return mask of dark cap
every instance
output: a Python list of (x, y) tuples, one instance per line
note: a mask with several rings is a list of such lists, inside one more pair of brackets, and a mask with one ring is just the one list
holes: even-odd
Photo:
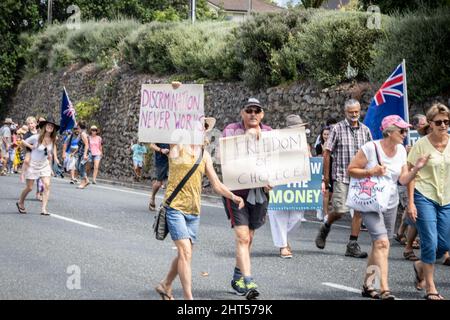
[(261, 104), (259, 100), (255, 98), (249, 98), (247, 102), (246, 103), (243, 108), (246, 108), (251, 106), (255, 106), (260, 108), (263, 109)]

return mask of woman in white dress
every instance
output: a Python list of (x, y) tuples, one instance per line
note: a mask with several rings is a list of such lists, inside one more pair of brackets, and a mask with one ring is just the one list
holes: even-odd
[(39, 122), (40, 133), (32, 136), (22, 142), (24, 146), (31, 149), (31, 159), (30, 164), (25, 173), (26, 185), (21, 194), (19, 200), (16, 204), (19, 213), (23, 214), (27, 214), (24, 204), (28, 193), (32, 191), (34, 181), (39, 178), (41, 178), (44, 185), (43, 197), (41, 215), (49, 216), (47, 205), (50, 192), (50, 181), (52, 173), (51, 164), (52, 157), (59, 166), (59, 162), (57, 157), (56, 140), (57, 131), (59, 130), (59, 126), (50, 117), (46, 121)]

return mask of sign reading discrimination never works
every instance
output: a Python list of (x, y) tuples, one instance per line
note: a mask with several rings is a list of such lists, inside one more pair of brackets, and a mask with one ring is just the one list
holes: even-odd
[(279, 186), (270, 191), (269, 210), (307, 210), (322, 209), (323, 205), (323, 195), (321, 190), (323, 166), (323, 158), (319, 157), (310, 158), (311, 180)]
[(179, 144), (203, 144), (204, 136), (203, 123), (204, 119), (204, 100), (203, 85), (185, 84), (174, 90), (171, 84), (143, 84), (141, 88), (141, 102), (138, 133), (139, 141), (144, 142)]
[(259, 187), (269, 185), (273, 186), (306, 180), (310, 180), (310, 165), (308, 148), (305, 131), (305, 127), (301, 127), (262, 132), (258, 140), (254, 135), (249, 134), (222, 138), (220, 140), (220, 155), (222, 168), (223, 182), (230, 190), (235, 190)]

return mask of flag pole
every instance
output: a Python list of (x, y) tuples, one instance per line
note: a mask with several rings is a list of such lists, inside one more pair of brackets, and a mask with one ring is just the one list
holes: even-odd
[[(409, 108), (408, 104), (407, 85), (406, 66), (405, 59), (403, 59), (402, 64), (403, 71), (404, 75), (403, 83), (404, 99), (404, 108), (405, 120), (408, 124), (409, 122)], [(409, 130), (408, 132), (407, 145), (411, 144), (410, 143), (410, 139)]]

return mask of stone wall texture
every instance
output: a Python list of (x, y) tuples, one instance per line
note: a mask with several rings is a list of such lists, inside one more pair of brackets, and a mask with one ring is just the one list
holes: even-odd
[[(50, 114), (59, 120), (62, 87), (65, 86), (73, 104), (96, 97), (100, 99), (100, 106), (88, 125), (94, 124), (99, 125), (104, 143), (104, 156), (101, 166), (100, 177), (121, 180), (131, 180), (133, 176), (130, 145), (131, 140), (137, 137), (140, 102), (140, 88), (142, 83), (166, 83), (171, 81), (167, 78), (135, 72), (124, 66), (109, 70), (99, 70), (93, 64), (83, 65), (77, 64), (56, 73), (48, 72), (38, 74), (21, 82), (8, 112), (15, 122), (23, 123), (28, 115), (41, 115), (45, 117)], [(258, 90), (251, 90), (239, 82), (210, 82), (205, 84), (205, 115), (217, 118), (216, 128), (222, 130), (227, 123), (238, 121), (240, 109), (249, 97), (257, 97), (262, 103), (266, 110), (264, 122), (274, 128), (284, 128), (284, 118), (290, 114), (298, 114), (308, 123), (311, 133), (308, 139), (311, 145), (314, 141), (327, 118), (332, 117), (342, 121), (344, 102), (350, 98), (358, 99), (361, 103), (364, 114), (377, 88), (365, 82), (346, 83), (335, 87), (323, 88), (311, 82), (305, 81), (276, 87)], [(410, 103), (410, 115), (425, 112), (432, 102), (439, 101), (449, 105), (449, 97), (436, 97), (422, 103)], [(153, 161), (148, 161), (145, 177), (151, 178), (152, 174), (151, 165)]]

